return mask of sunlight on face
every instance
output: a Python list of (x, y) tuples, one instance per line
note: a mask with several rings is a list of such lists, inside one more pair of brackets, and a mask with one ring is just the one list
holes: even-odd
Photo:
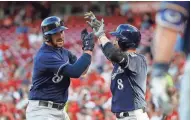
[(57, 47), (63, 47), (64, 43), (64, 38), (65, 34), (64, 31), (60, 31), (62, 32), (59, 32), (55, 34), (52, 35), (52, 37), (53, 45)]
[(118, 38), (116, 38), (116, 39), (112, 41), (113, 45), (117, 48), (119, 48), (118, 42)]

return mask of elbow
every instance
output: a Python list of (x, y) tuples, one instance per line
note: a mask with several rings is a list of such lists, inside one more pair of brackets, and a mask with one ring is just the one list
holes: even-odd
[(83, 74), (83, 71), (78, 69), (72, 72), (72, 76), (70, 77), (74, 78), (78, 78), (82, 76), (81, 75)]
[(86, 71), (81, 74), (84, 75), (87, 73), (87, 69)]
[(77, 78), (81, 77), (81, 74), (75, 74), (71, 77), (73, 78)]
[(109, 52), (111, 53), (107, 53), (109, 54), (107, 55), (110, 60), (112, 60), (116, 57), (115, 56), (113, 52)]
[(115, 57), (116, 56), (112, 53), (114, 52), (111, 52), (104, 55), (106, 56), (108, 60), (113, 61), (114, 61)]
[(73, 78), (79, 78), (81, 76), (72, 76), (74, 77), (70, 77)]
[(70, 77), (73, 78), (78, 78), (83, 74), (81, 72), (73, 71), (71, 75), (70, 73)]
[(70, 65), (69, 67), (68, 65), (63, 73), (67, 76), (71, 78), (79, 78), (82, 74), (84, 72), (81, 72), (80, 68), (73, 67), (73, 65)]
[(105, 55), (108, 59), (112, 61), (115, 57), (116, 56), (116, 52), (118, 52), (118, 48), (117, 50), (112, 43), (108, 42), (107, 44), (106, 42), (106, 45), (102, 47), (102, 50)]

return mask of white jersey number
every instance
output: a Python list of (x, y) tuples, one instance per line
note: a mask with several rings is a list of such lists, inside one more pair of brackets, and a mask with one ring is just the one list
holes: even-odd
[(121, 90), (124, 88), (123, 82), (122, 79), (118, 79), (117, 81), (118, 85), (118, 89)]

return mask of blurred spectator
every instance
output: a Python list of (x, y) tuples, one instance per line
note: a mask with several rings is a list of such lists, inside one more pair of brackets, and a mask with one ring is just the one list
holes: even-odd
[(142, 20), (143, 18), (142, 22), (141, 29), (149, 29), (154, 23), (151, 16), (151, 13), (146, 13), (144, 14)]
[(51, 12), (51, 3), (50, 5), (49, 1), (44, 1), (38, 2), (35, 1), (31, 2), (31, 4), (33, 6), (30, 6), (35, 8), (35, 15), (34, 14), (33, 19), (35, 17), (35, 19), (39, 17), (42, 19), (43, 19), (49, 16)]
[(38, 28), (31, 28), (28, 36), (29, 40), (30, 47), (31, 46), (35, 48), (35, 46), (37, 47), (41, 47), (37, 45), (41, 45), (43, 41), (43, 35), (39, 32)]
[(100, 2), (99, 3), (95, 1), (90, 2), (92, 3), (89, 8), (88, 11), (91, 11), (95, 13), (99, 13), (100, 11), (100, 6), (99, 8)]
[(126, 17), (127, 15), (127, 23), (130, 24), (135, 25), (135, 23), (133, 22), (135, 22), (133, 14), (131, 10), (130, 10), (126, 12), (125, 15)]
[(120, 1), (119, 5), (120, 3), (120, 9), (121, 15), (125, 16), (125, 14), (126, 16), (128, 11), (129, 13), (130, 7), (127, 1)]
[(111, 2), (113, 3), (107, 2), (106, 3), (106, 14), (109, 16), (116, 14), (114, 15), (117, 16), (120, 14), (120, 10), (118, 9), (119, 7), (117, 3), (118, 2)]
[(11, 14), (11, 9), (9, 9), (10, 2), (6, 1), (2, 2), (1, 3), (0, 8), (2, 8), (2, 16), (7, 16)]
[(26, 26), (23, 22), (21, 23), (20, 24), (16, 29), (16, 32), (17, 34), (28, 33), (29, 29), (28, 26)]
[(51, 12), (51, 6), (50, 2), (46, 1), (42, 1), (41, 4), (41, 6), (39, 11), (41, 12), (40, 17), (41, 15), (41, 19), (43, 19), (49, 16)]
[(75, 14), (82, 13), (83, 12), (83, 8), (79, 5), (81, 3), (77, 4), (73, 6), (72, 7), (71, 14), (77, 15)]
[(12, 17), (7, 16), (3, 21), (3, 26), (2, 27), (9, 29), (11, 26), (12, 28), (13, 22), (11, 18)]

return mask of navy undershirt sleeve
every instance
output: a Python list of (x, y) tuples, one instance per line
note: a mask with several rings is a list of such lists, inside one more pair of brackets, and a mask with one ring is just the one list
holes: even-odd
[(61, 69), (62, 74), (69, 77), (74, 78), (79, 78), (83, 73), (89, 66), (91, 62), (91, 55), (87, 54), (88, 53), (83, 53), (83, 55), (73, 64), (68, 64), (62, 68)]

